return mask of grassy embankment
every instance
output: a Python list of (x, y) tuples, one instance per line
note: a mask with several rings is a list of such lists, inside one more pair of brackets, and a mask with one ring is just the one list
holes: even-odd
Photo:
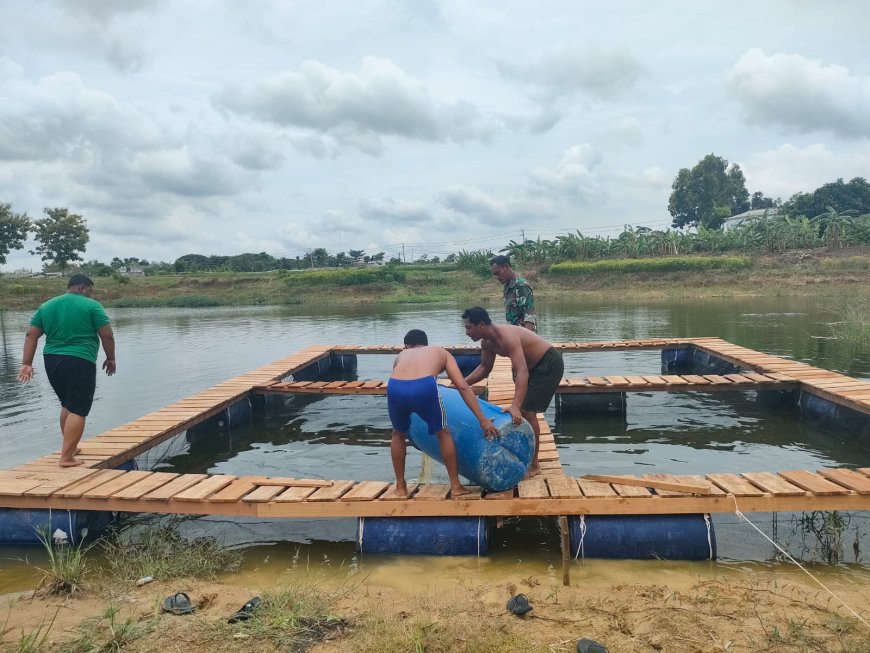
[[(106, 567), (88, 566), (89, 552), (83, 553), (87, 574), (71, 583), (62, 555), (56, 554), (38, 590), (7, 599), (8, 607), (0, 631), (0, 648), (18, 653), (183, 650), (189, 653), (272, 651), (378, 653), (425, 651), (429, 653), (548, 653), (573, 650), (580, 636), (604, 642), (611, 651), (642, 653), (697, 651), (837, 651), (857, 653), (870, 651), (866, 626), (819, 589), (791, 581), (787, 572), (770, 571), (767, 579), (745, 572), (723, 569), (722, 576), (692, 579), (669, 573), (670, 584), (604, 581), (573, 564), (574, 584), (566, 588), (552, 573), (537, 579), (526, 571), (508, 569), (496, 582), (470, 577), (460, 584), (433, 577), (403, 585), (355, 578), (335, 570), (325, 575), (315, 567), (289, 568), (268, 580), (269, 588), (251, 589), (248, 580), (234, 575), (242, 562), (243, 552), (222, 550), (213, 539), (182, 541), (172, 528), (144, 531), (140, 536), (103, 539)], [(178, 617), (161, 611), (164, 598), (184, 590), (197, 611)], [(527, 594), (535, 610), (521, 619), (505, 609), (507, 598), (519, 592)], [(226, 620), (256, 593), (262, 600), (247, 620), (231, 624)], [(861, 587), (837, 587), (845, 604), (861, 608)], [(137, 587), (136, 578), (148, 574), (156, 582)]]
[[(625, 259), (565, 263), (538, 268), (526, 266), (519, 269), (533, 284), (538, 302), (586, 299), (632, 300), (680, 297), (808, 295), (828, 295), (832, 286), (842, 287), (849, 294), (866, 294), (870, 284), (870, 257), (864, 251), (829, 257), (803, 253), (751, 259), (740, 257), (674, 257), (658, 259)], [(468, 303), (491, 302), (499, 290), (486, 269), (475, 271), (446, 266), (407, 266), (392, 268), (326, 270), (256, 273), (216, 273), (186, 274), (133, 278), (98, 278), (96, 297), (108, 307), (185, 307), (321, 304), (426, 303), (449, 301)], [(0, 276), (0, 308), (30, 310), (64, 289), (64, 279), (13, 279)]]

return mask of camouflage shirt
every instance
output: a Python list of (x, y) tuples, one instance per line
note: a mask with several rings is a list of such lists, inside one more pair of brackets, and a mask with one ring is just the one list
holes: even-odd
[(537, 320), (532, 289), (526, 280), (518, 276), (503, 285), (503, 296), (506, 313), (506, 319), (509, 324), (522, 326), (524, 322), (531, 323), (533, 330), (537, 332)]

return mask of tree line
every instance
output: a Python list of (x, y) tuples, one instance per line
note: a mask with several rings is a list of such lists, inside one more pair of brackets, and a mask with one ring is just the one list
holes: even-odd
[[(785, 202), (767, 197), (762, 192), (748, 193), (740, 166), (731, 165), (723, 158), (710, 153), (692, 168), (680, 169), (674, 180), (669, 205), (673, 227), (663, 230), (627, 225), (617, 237), (585, 236), (580, 231), (547, 239), (512, 241), (500, 250), (520, 262), (538, 264), (569, 260), (732, 252), (759, 252), (776, 253), (797, 248), (863, 246), (870, 245), (870, 184), (862, 177), (828, 183), (809, 193), (797, 193)], [(295, 257), (275, 257), (265, 252), (226, 256), (187, 254), (171, 262), (153, 262), (133, 257), (112, 259), (108, 264), (95, 260), (81, 263), (77, 268), (91, 275), (108, 276), (140, 266), (148, 274), (199, 272), (257, 272), (332, 267), (352, 267), (370, 263), (404, 264), (405, 260), (396, 256), (387, 259), (383, 251), (368, 255), (364, 250), (332, 253), (322, 246)], [(81, 262), (90, 234), (84, 218), (64, 208), (45, 208), (43, 218), (32, 220), (24, 213), (14, 213), (11, 204), (0, 203), (0, 264), (5, 264), (10, 251), (23, 249), (29, 233), (37, 243), (30, 253), (41, 257), (47, 270), (67, 270), (72, 263)], [(442, 259), (422, 255), (412, 263), (444, 263), (475, 268), (493, 254), (488, 250), (458, 251)], [(752, 215), (728, 224), (730, 217), (758, 208)]]

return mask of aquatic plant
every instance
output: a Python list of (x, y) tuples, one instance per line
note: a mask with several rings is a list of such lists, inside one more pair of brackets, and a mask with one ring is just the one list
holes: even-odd
[(49, 594), (64, 594), (71, 595), (76, 593), (82, 589), (84, 578), (88, 570), (86, 554), (90, 547), (85, 548), (81, 539), (78, 543), (70, 544), (66, 536), (53, 539), (47, 528), (37, 529), (37, 536), (48, 556), (49, 564), (49, 569), (40, 569), (43, 573), (43, 578), (37, 591)]

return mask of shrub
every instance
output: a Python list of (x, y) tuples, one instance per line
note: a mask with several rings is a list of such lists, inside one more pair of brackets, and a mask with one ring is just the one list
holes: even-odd
[(405, 273), (397, 267), (388, 265), (381, 268), (373, 269), (366, 268), (308, 271), (289, 274), (284, 280), (291, 287), (297, 288), (304, 286), (337, 286), (341, 287), (405, 281)]
[(736, 256), (708, 257), (675, 257), (640, 259), (616, 259), (591, 262), (579, 261), (563, 262), (550, 266), (549, 273), (569, 275), (612, 273), (659, 272), (721, 270), (734, 271), (747, 268), (751, 265), (751, 261), (748, 257)]

